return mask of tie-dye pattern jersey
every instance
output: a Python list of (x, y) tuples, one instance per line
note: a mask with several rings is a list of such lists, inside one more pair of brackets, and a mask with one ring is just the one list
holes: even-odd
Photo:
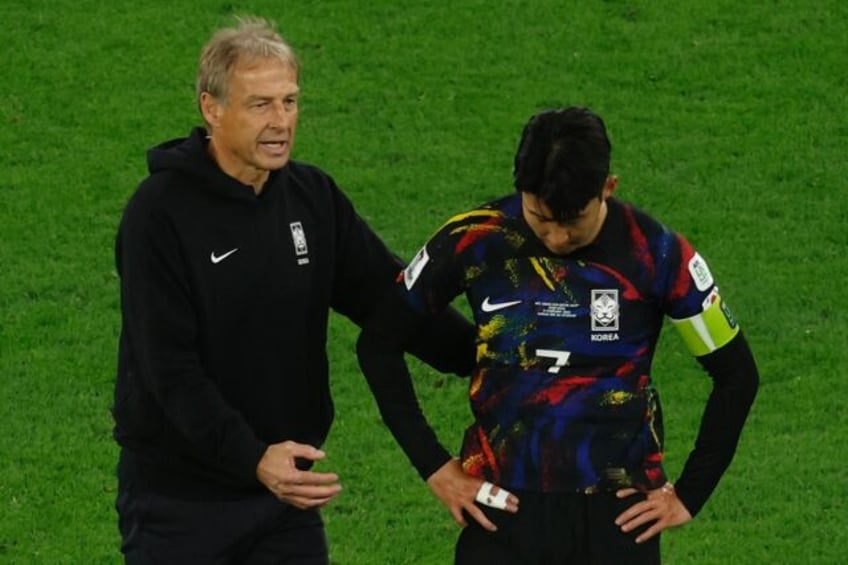
[(547, 492), (564, 491), (595, 492), (629, 486), (656, 488), (667, 482), (662, 467), (663, 428), (659, 400), (650, 380), (651, 364), (664, 316), (683, 321), (699, 315), (718, 298), (717, 289), (705, 262), (683, 238), (635, 208), (614, 199), (608, 199), (608, 215), (595, 242), (567, 256), (552, 255), (532, 233), (522, 218), (520, 196), (515, 194), (449, 220), (418, 253), (403, 273), (402, 289), (406, 301), (419, 313), (436, 313), (464, 292), (472, 308), (477, 328), (477, 365), (468, 392), (475, 421), (466, 431), (460, 453), (465, 472), (510, 488)]

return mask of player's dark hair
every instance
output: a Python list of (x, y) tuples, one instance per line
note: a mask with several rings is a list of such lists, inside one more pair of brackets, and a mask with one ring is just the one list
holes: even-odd
[(566, 221), (576, 218), (592, 199), (600, 197), (609, 171), (611, 147), (604, 123), (600, 117), (589, 109), (581, 107), (570, 107), (562, 109), (547, 110), (533, 116), (524, 127), (514, 163), (514, 183), (517, 191), (534, 194), (548, 206), (557, 221)]

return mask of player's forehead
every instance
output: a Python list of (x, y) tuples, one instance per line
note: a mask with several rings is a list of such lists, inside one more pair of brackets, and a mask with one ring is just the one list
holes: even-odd
[(532, 216), (542, 222), (569, 223), (576, 223), (587, 217), (591, 214), (594, 199), (587, 204), (578, 214), (564, 221), (558, 218), (544, 200), (536, 195), (530, 193), (522, 192), (522, 204), (526, 211)]
[(527, 212), (539, 219), (544, 221), (549, 220), (553, 220), (554, 216), (549, 206), (540, 198), (537, 195), (526, 192), (522, 192), (522, 205)]

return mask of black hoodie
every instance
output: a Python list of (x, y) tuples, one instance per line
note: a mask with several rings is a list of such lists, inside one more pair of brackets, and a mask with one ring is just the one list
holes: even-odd
[[(256, 466), (268, 444), (289, 440), (321, 446), (333, 419), (326, 350), (328, 311), (330, 307), (361, 325), (399, 270), (398, 262), (360, 217), (330, 177), (314, 167), (293, 161), (271, 174), (261, 194), (222, 172), (208, 153), (205, 132), (198, 128), (188, 138), (171, 141), (148, 151), (149, 176), (140, 185), (126, 207), (116, 242), (116, 260), (121, 279), (122, 325), (114, 406), (115, 438), (122, 447), (119, 478), (138, 487), (187, 496), (230, 496), (263, 488), (256, 477)], [(455, 316), (422, 344), (423, 358), (443, 370), (467, 374), (473, 365), (473, 327)]]

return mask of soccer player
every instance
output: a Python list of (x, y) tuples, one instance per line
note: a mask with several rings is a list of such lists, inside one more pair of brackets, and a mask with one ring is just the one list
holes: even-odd
[[(660, 531), (689, 522), (700, 510), (730, 463), (758, 386), (758, 372), (751, 351), (704, 258), (685, 239), (639, 209), (613, 197), (619, 179), (609, 172), (611, 146), (602, 119), (587, 108), (572, 107), (538, 113), (524, 127), (514, 164), (515, 193), (449, 219), (425, 245), (398, 278), (397, 285), (360, 336), (357, 346), (360, 362), (387, 425), (419, 473), (464, 528), (456, 544), (456, 564), (613, 563), (660, 563)], [(474, 420), (465, 432), (458, 461), (439, 443), (417, 404), (402, 350), (415, 339), (418, 329), (463, 292), (471, 305), (477, 329), (477, 362), (468, 391)], [(651, 381), (651, 364), (664, 317), (670, 318), (693, 355), (714, 380), (703, 414), (700, 430), (681, 475), (673, 485), (663, 469), (663, 423), (658, 394)]]
[[(149, 174), (127, 204), (117, 236), (116, 260), (121, 279), (122, 323), (114, 404), (115, 437), (120, 446), (117, 507), (126, 563), (328, 564), (328, 550), (319, 509), (338, 496), (341, 486), (336, 472), (309, 470), (326, 455), (321, 449), (333, 419), (326, 347), (329, 309), (333, 309), (360, 324), (373, 312), (401, 265), (360, 217), (332, 179), (318, 168), (290, 159), (297, 123), (300, 94), (298, 61), (291, 48), (268, 22), (250, 18), (217, 32), (202, 50), (197, 77), (197, 99), (206, 127), (194, 129), (188, 137), (164, 143), (148, 152)], [(469, 374), (474, 364), (474, 327), (454, 311), (428, 329), (412, 351), (429, 363), (460, 374)]]

